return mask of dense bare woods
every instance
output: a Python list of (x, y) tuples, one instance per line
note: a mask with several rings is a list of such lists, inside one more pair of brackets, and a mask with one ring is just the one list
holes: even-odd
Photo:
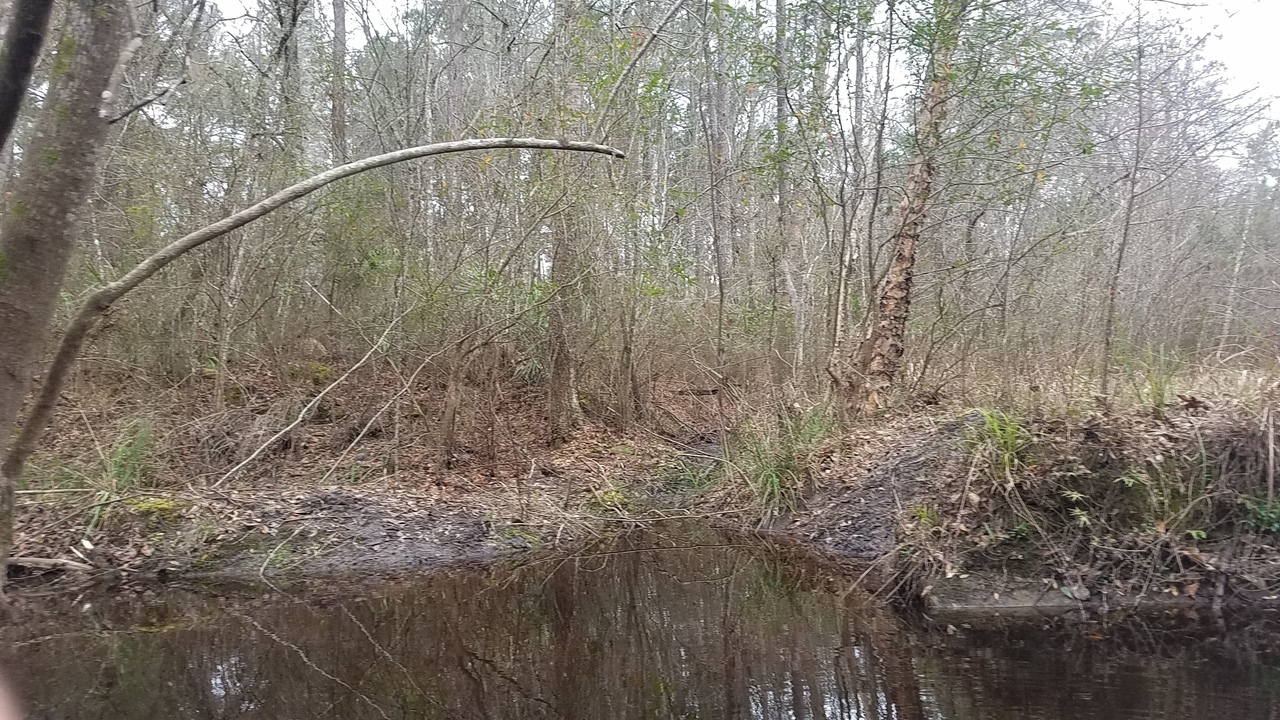
[[(1085, 3), (971, 3), (950, 63), (939, 59), (938, 23), (955, 21), (929, 3), (784, 3), (764, 9), (723, 4), (626, 4), (442, 2), (400, 13), (355, 3), (337, 17), (323, 4), (252, 8), (254, 19), (231, 22), (205, 3), (172, 3), (142, 14), (145, 42), (125, 77), (125, 108), (172, 89), (117, 123), (68, 296), (111, 279), (166, 242), (341, 159), (468, 136), (600, 137), (635, 158), (625, 165), (499, 153), (436, 165), (393, 167), (332, 189), (178, 266), (116, 313), (95, 341), (94, 362), (180, 383), (196, 371), (213, 375), (226, 396), (240, 368), (354, 356), (408, 305), (416, 305), (385, 350), (390, 357), (411, 357), (455, 344), (475, 328), (524, 312), (495, 342), (509, 346), (510, 372), (548, 380), (557, 428), (581, 410), (615, 420), (641, 413), (655, 383), (736, 384), (761, 400), (815, 402), (829, 390), (828, 365), (849, 375), (901, 234), (901, 203), (916, 152), (933, 154), (933, 187), (921, 204), (914, 283), (896, 392), (880, 404), (933, 391), (972, 400), (1042, 391), (1085, 395), (1156, 357), (1184, 363), (1270, 361), (1275, 315), (1271, 280), (1275, 142), (1250, 99), (1223, 96), (1218, 70), (1199, 57), (1199, 38), (1149, 12), (1109, 15)], [(920, 110), (933, 94), (949, 108), (935, 130)], [(25, 123), (18, 150), (34, 136)], [(351, 31), (335, 44), (334, 27)]]
[[(62, 295), (63, 313), (176, 239), (347, 159), (464, 138), (538, 137), (594, 140), (622, 149), (628, 162), (512, 151), (380, 168), (296, 201), (167, 267), (118, 306), (92, 336), (80, 369), (97, 383), (168, 389), (211, 386), (211, 405), (191, 408), (192, 419), (243, 405), (251, 375), (311, 396), (363, 357), (404, 387), (440, 385), (440, 408), (420, 408), (404, 392), (369, 400), (377, 415), (439, 417), (435, 456), (450, 466), (458, 416), (490, 413), (499, 387), (518, 383), (541, 394), (552, 444), (564, 442), (585, 419), (627, 427), (661, 415), (655, 397), (674, 388), (716, 394), (723, 420), (730, 395), (737, 408), (809, 408), (840, 398), (849, 416), (924, 400), (1012, 403), (1141, 393), (1153, 375), (1275, 365), (1277, 138), (1256, 98), (1224, 94), (1222, 70), (1201, 57), (1203, 38), (1142, 3), (924, 0), (581, 2), (577, 0), (395, 3), (259, 0), (243, 18), (206, 0), (163, 0), (136, 10), (139, 46), (124, 71), (110, 135)], [(58, 116), (43, 88), (56, 81), (62, 50), (47, 47), (4, 162), (6, 227), (14, 224), (33, 159)]]

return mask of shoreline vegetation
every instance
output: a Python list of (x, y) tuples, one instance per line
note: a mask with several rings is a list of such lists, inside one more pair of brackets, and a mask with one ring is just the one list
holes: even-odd
[[(630, 529), (693, 521), (731, 532), (762, 533), (828, 566), (841, 583), (894, 605), (923, 605), (931, 614), (1008, 614), (1194, 605), (1212, 608), (1270, 604), (1280, 595), (1280, 503), (1275, 496), (1274, 384), (1253, 375), (1222, 375), (1182, 395), (1138, 393), (1124, 409), (1091, 403), (1004, 411), (925, 403), (842, 431), (823, 405), (786, 407), (771, 413), (688, 387), (667, 388), (653, 403), (665, 412), (653, 424), (622, 431), (589, 419), (561, 448), (547, 449), (545, 425), (522, 388), (512, 388), (505, 405), (462, 413), (457, 453), (446, 469), (439, 461), (438, 418), (410, 409), (391, 419), (370, 417), (368, 393), (395, 387), (396, 378), (369, 370), (348, 387), (336, 389), (285, 436), (270, 440), (305, 403), (268, 373), (247, 379), (242, 403), (213, 417), (189, 416), (213, 383), (195, 377), (166, 398), (102, 394), (100, 381), (67, 404), (48, 450), (37, 456), (19, 497), (16, 559), (9, 573), (14, 595), (150, 582), (231, 580), (267, 584), (317, 577), (379, 577), (566, 547)], [(426, 384), (405, 407), (426, 406), (443, 389)], [(225, 471), (256, 452), (251, 470), (228, 480)], [(326, 373), (317, 361), (299, 370)]]

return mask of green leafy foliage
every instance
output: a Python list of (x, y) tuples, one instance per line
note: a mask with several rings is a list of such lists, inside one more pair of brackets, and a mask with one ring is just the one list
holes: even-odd
[(1275, 534), (1280, 533), (1280, 504), (1266, 499), (1246, 496), (1241, 498), (1240, 502), (1245, 511), (1245, 525), (1253, 531), (1258, 533)]

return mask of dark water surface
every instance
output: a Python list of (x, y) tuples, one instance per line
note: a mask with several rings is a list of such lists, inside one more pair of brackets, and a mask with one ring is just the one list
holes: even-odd
[(539, 561), (519, 570), (456, 572), (369, 588), (320, 588), (295, 597), (222, 597), (188, 594), (113, 605), (108, 602), (0, 633), (5, 642), (0, 661), (34, 718), (251, 718), (269, 720), (320, 718), (897, 718), (1006, 719), (1280, 718), (1280, 674), (1265, 617), (1234, 632), (1197, 638), (1189, 620), (1138, 626), (1013, 630), (931, 629), (817, 590), (768, 548), (729, 542), (713, 536), (675, 541), (640, 535), (585, 550), (577, 559)]

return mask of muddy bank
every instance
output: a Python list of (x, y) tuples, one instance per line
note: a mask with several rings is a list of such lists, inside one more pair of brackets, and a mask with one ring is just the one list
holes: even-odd
[(793, 516), (784, 529), (834, 555), (873, 563), (872, 583), (900, 602), (918, 602), (935, 614), (1053, 614), (1076, 610), (1101, 611), (1148, 606), (1160, 608), (1275, 605), (1280, 598), (1280, 500), (1273, 500), (1276, 439), (1269, 413), (1224, 399), (1184, 398), (1181, 403), (1123, 411), (1013, 415), (997, 411), (977, 411), (902, 434), (864, 468), (843, 476), (837, 463), (826, 468), (809, 505)]
[[(533, 457), (524, 468), (421, 475), (403, 469), (374, 480), (320, 485), (292, 475), (286, 457), (272, 479), (217, 487), (188, 486), (184, 491), (141, 491), (113, 499), (98, 509), (91, 498), (70, 510), (66, 499), (25, 505), (20, 521), (18, 555), (88, 565), (89, 573), (20, 563), (9, 570), (19, 589), (55, 579), (75, 586), (97, 581), (215, 577), (278, 582), (288, 578), (393, 574), (556, 547), (678, 519), (744, 532), (764, 531), (830, 568), (834, 585), (846, 590), (857, 582), (883, 600), (922, 605), (936, 614), (1099, 611), (1145, 605), (1174, 606), (1273, 603), (1280, 594), (1280, 554), (1247, 500), (1256, 497), (1267, 468), (1246, 454), (1260, 442), (1240, 416), (1207, 413), (1201, 408), (1171, 408), (1160, 417), (1122, 415), (1030, 420), (1004, 437), (999, 424), (1020, 422), (1002, 414), (906, 415), (854, 429), (811, 453), (788, 511), (762, 520), (759, 507), (746, 500), (709, 434), (680, 443), (654, 436), (623, 436), (598, 427), (584, 432), (569, 446)], [(1187, 447), (1197, 448), (1201, 471), (1188, 479), (1178, 474), (1191, 466)], [(1175, 491), (1183, 492), (1194, 513), (1167, 505)], [(96, 527), (66, 521), (101, 513)], [(1211, 453), (1215, 478), (1205, 480)]]
[(589, 429), (555, 453), (543, 451), (526, 465), (482, 472), (467, 468), (448, 473), (421, 474), (404, 470), (375, 479), (341, 484), (315, 484), (283, 463), (275, 476), (239, 483), (178, 489), (141, 489), (115, 497), (29, 491), (18, 515), (16, 561), (8, 571), (13, 588), (35, 587), (42, 593), (48, 580), (79, 587), (97, 582), (187, 579), (277, 580), (311, 577), (401, 574), (438, 566), (489, 561), (525, 551), (565, 546), (621, 530), (700, 514), (690, 495), (670, 487), (669, 469), (686, 463), (708, 463), (707, 448), (673, 444), (651, 437), (622, 437), (600, 429)]

